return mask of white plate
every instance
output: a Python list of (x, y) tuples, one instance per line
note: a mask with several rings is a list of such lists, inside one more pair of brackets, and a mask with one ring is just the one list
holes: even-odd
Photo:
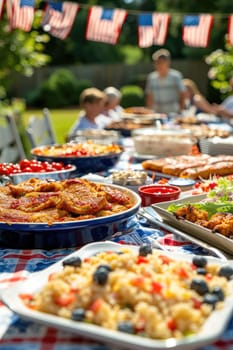
[[(145, 350), (174, 349), (193, 349), (211, 343), (220, 337), (224, 330), (232, 314), (233, 308), (233, 295), (226, 298), (222, 309), (214, 311), (208, 319), (199, 333), (179, 340), (172, 338), (165, 340), (156, 340), (111, 330), (98, 326), (90, 324), (78, 322), (52, 315), (32, 310), (25, 306), (19, 296), (22, 293), (30, 294), (35, 292), (42, 288), (47, 281), (49, 275), (53, 272), (62, 270), (62, 262), (66, 257), (48, 268), (33, 275), (26, 281), (20, 283), (13, 287), (2, 292), (2, 300), (10, 309), (24, 318), (50, 326), (84, 336), (86, 336), (102, 342), (110, 343), (112, 345), (126, 349)], [(118, 251), (121, 245), (111, 242), (101, 242), (88, 244), (78, 251), (74, 252), (70, 256), (78, 255), (81, 259), (89, 257), (103, 251)], [(191, 261), (192, 255), (178, 254), (174, 257), (171, 253), (164, 252), (162, 253), (177, 259), (182, 260)], [(223, 265), (220, 260), (213, 258), (208, 258), (209, 262), (214, 262)], [(129, 246), (132, 250), (137, 251), (139, 247), (133, 246)]]
[[(195, 237), (229, 253), (233, 256), (233, 240), (224, 236), (224, 235), (218, 233), (214, 233), (210, 230), (201, 226), (186, 220), (180, 220), (175, 217), (173, 213), (167, 211), (167, 209), (171, 204), (171, 202), (160, 202), (162, 203), (151, 205), (155, 210), (168, 224), (174, 227)], [(190, 196), (180, 199), (172, 202), (178, 204), (192, 203), (197, 203), (206, 197), (206, 194), (202, 194), (200, 195)]]

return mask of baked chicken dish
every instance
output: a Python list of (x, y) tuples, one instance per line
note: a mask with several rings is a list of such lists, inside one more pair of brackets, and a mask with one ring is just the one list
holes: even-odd
[(56, 222), (64, 222), (91, 219), (115, 214), (126, 210), (130, 208), (134, 205), (133, 200), (127, 193), (111, 186), (94, 183), (85, 179), (77, 178), (60, 181), (39, 180), (39, 179), (32, 178), (17, 185), (7, 184), (0, 188), (0, 222), (9, 223), (9, 224), (17, 222), (27, 223), (31, 222), (52, 224)]

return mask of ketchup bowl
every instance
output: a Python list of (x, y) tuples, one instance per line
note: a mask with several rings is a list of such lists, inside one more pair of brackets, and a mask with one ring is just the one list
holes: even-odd
[(139, 195), (141, 196), (142, 202), (142, 206), (149, 206), (154, 203), (157, 203), (167, 201), (175, 200), (179, 198), (181, 191), (180, 187), (169, 185), (147, 185), (139, 187)]

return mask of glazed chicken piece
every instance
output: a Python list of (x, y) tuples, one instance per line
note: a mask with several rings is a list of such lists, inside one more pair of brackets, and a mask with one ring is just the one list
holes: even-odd
[(10, 184), (9, 187), (11, 193), (14, 197), (18, 197), (23, 196), (27, 193), (36, 192), (57, 192), (61, 190), (62, 190), (62, 185), (57, 182), (54, 181), (42, 180), (34, 178), (25, 181), (21, 183), (16, 185)]
[(61, 196), (62, 198), (61, 202), (59, 203), (58, 208), (66, 210), (71, 213), (79, 215), (92, 214), (97, 212), (106, 207), (107, 203), (107, 201), (104, 195), (102, 196), (97, 193), (90, 193), (87, 189), (83, 188), (82, 191), (80, 191), (72, 193), (64, 191)]
[(21, 210), (27, 212), (38, 212), (45, 209), (50, 208), (56, 207), (61, 200), (59, 193), (60, 192), (31, 192), (33, 193), (29, 193), (22, 197), (17, 198), (13, 201), (12, 202), (10, 206), (11, 209), (16, 209)]
[(175, 216), (180, 219), (180, 218), (185, 219), (189, 221), (195, 223), (203, 221), (201, 220), (207, 221), (208, 219), (208, 212), (204, 210), (199, 209), (194, 206), (189, 204), (176, 210), (174, 213)]
[(210, 219), (207, 227), (213, 231), (213, 232), (217, 232), (223, 234), (224, 236), (231, 237), (233, 236), (233, 214), (231, 213), (216, 213)]

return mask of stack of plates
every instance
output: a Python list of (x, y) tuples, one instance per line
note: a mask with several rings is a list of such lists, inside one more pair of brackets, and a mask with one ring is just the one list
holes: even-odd
[(233, 151), (233, 136), (229, 136), (231, 137), (224, 138), (216, 137), (204, 139), (200, 139), (199, 143), (201, 152), (204, 153), (214, 156), (219, 154), (232, 155)]

